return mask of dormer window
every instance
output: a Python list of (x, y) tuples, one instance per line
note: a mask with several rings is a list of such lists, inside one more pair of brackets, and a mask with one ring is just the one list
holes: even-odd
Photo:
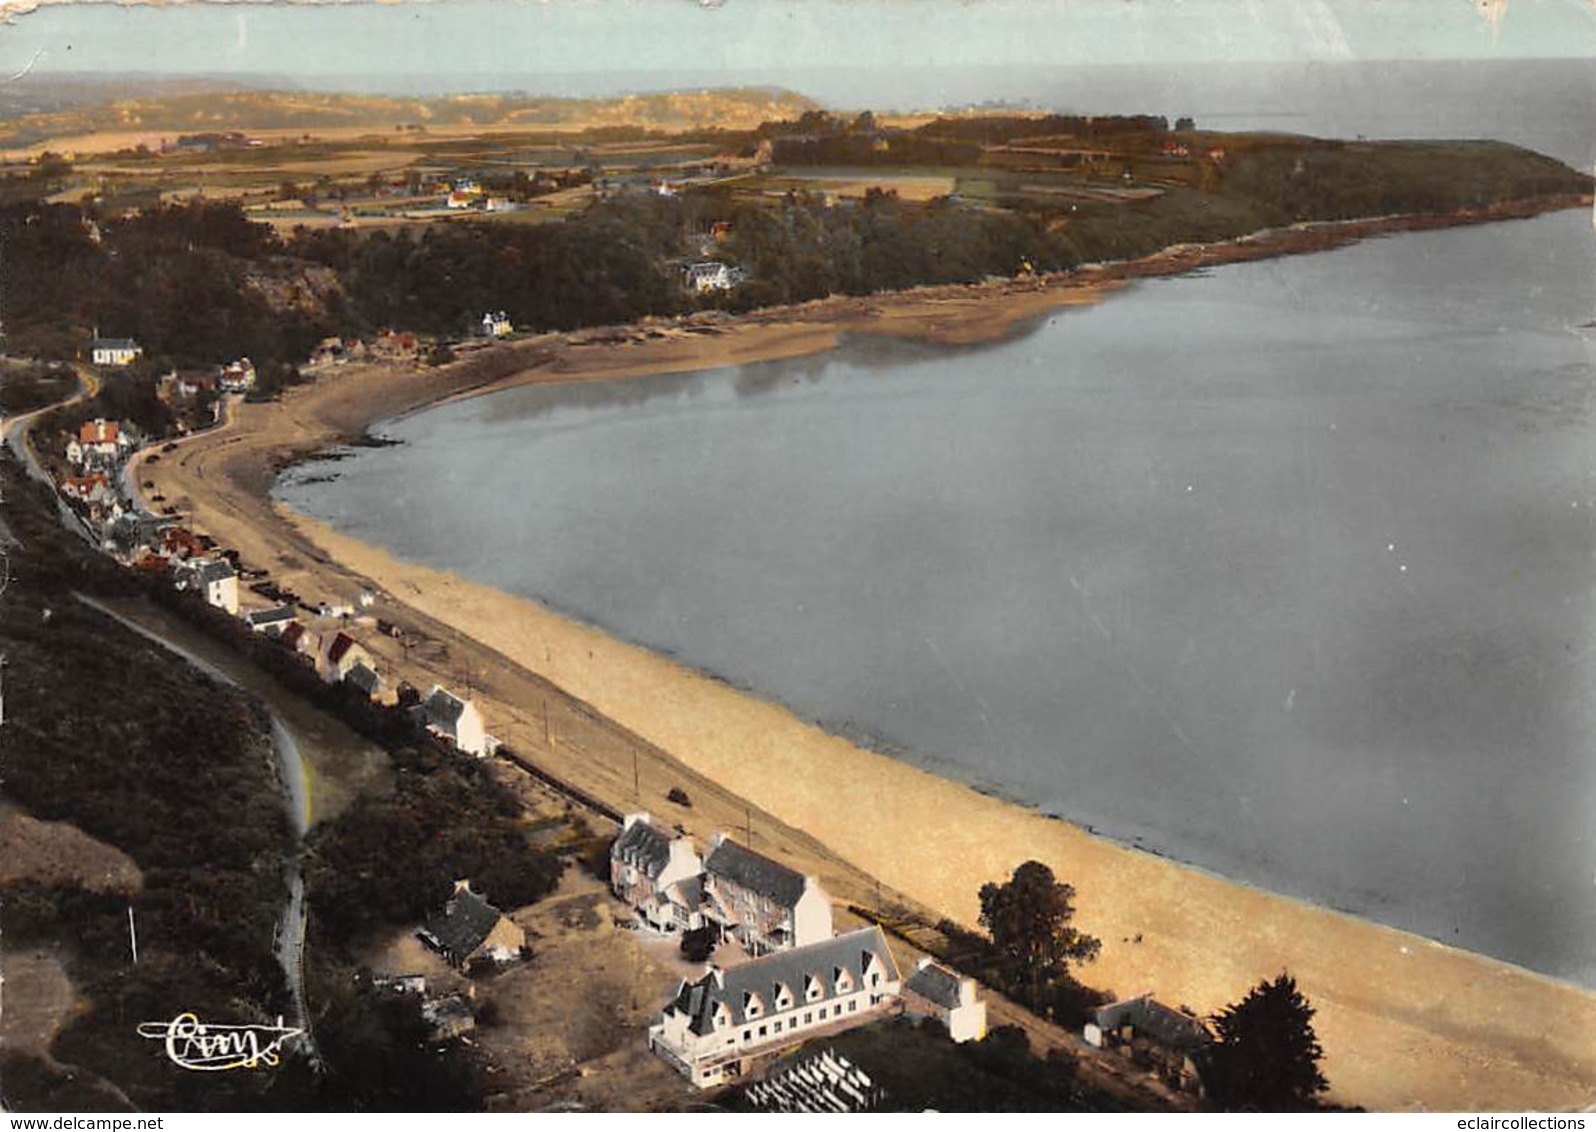
[(763, 1004), (758, 995), (750, 991), (744, 993), (743, 1006), (744, 1017), (751, 1019), (759, 1017), (763, 1014)]
[(853, 990), (854, 982), (850, 972), (840, 967), (835, 967), (833, 974), (833, 985), (836, 994), (846, 994)]
[(789, 989), (783, 984), (777, 983), (773, 989), (773, 996), (774, 1008), (780, 1012), (791, 1008), (793, 1004), (793, 997)]
[(824, 986), (821, 980), (815, 975), (808, 975), (805, 982), (805, 1002), (816, 1002), (824, 996)]
[(723, 1003), (718, 1003), (715, 1008), (712, 1017), (712, 1025), (714, 1029), (718, 1030), (729, 1026), (731, 1021), (729, 1008)]

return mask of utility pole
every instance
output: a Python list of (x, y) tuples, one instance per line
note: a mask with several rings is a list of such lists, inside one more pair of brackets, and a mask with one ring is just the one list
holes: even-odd
[(138, 955), (133, 905), (129, 904), (127, 909), (129, 938), (133, 966), (138, 966)]

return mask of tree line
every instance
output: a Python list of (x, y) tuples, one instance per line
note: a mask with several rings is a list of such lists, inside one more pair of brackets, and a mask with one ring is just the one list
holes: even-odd
[[(300, 229), (285, 239), (229, 202), (162, 204), (131, 215), (101, 216), (93, 206), (31, 202), (0, 207), (0, 249), (10, 277), (29, 284), (6, 287), (0, 308), (11, 351), (46, 358), (74, 358), (91, 332), (137, 339), (153, 363), (199, 365), (251, 357), (270, 388), (294, 380), (287, 370), (327, 335), (367, 335), (385, 327), (451, 338), (470, 333), (485, 311), (504, 310), (519, 329), (562, 330), (680, 314), (711, 304), (739, 311), (842, 294), (857, 295), (1142, 256), (1175, 244), (1223, 240), (1296, 222), (1415, 212), (1441, 213), (1511, 200), (1590, 191), (1592, 179), (1548, 158), (1496, 143), (1355, 144), (1297, 139), (1245, 145), (1209, 171), (1200, 187), (1165, 186), (1158, 195), (1131, 203), (1014, 191), (994, 205), (947, 196), (923, 204), (903, 202), (890, 191), (870, 190), (860, 202), (794, 191), (775, 199), (706, 192), (600, 200), (561, 221), (532, 225), (463, 222), (390, 230)], [(926, 145), (966, 145), (1027, 131), (1162, 131), (1162, 118), (1015, 118), (944, 119), (911, 134)], [(745, 283), (728, 293), (692, 295), (682, 285), (682, 263), (700, 256), (708, 229), (724, 221), (731, 233), (712, 253), (744, 269)], [(796, 136), (874, 152), (875, 126), (867, 114), (849, 122), (805, 115), (824, 131)]]

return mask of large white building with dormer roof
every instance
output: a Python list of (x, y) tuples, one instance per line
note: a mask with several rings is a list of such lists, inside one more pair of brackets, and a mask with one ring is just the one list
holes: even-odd
[(682, 981), (675, 996), (648, 1033), (649, 1046), (699, 1087), (707, 1088), (744, 1075), (749, 1060), (821, 1034), (832, 1034), (874, 1021), (896, 1006), (902, 983), (898, 969), (880, 928), (872, 926), (796, 949), (772, 953), (728, 970), (713, 966), (697, 982)]

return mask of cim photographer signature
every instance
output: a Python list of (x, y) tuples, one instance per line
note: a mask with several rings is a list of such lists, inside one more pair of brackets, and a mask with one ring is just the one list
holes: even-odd
[(284, 1025), (283, 1017), (279, 1016), (275, 1025), (223, 1025), (200, 1022), (195, 1014), (186, 1011), (167, 1022), (144, 1022), (136, 1029), (140, 1036), (164, 1041), (167, 1057), (179, 1067), (199, 1071), (217, 1071), (278, 1066), (283, 1045), (303, 1034), (303, 1029)]

